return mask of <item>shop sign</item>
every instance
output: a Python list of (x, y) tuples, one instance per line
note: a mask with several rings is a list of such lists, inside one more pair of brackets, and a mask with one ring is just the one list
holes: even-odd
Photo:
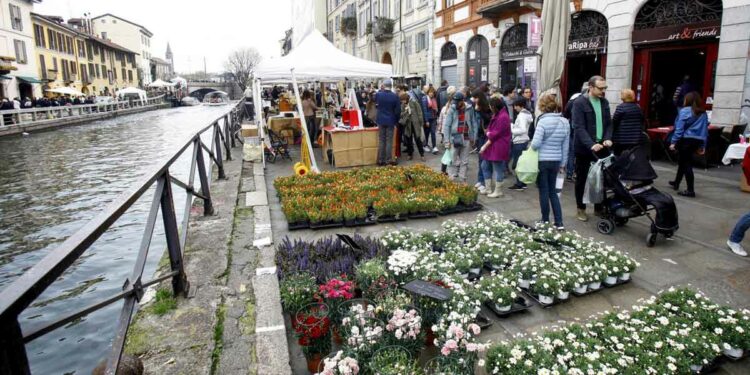
[(688, 41), (708, 39), (719, 39), (721, 27), (719, 21), (710, 21), (705, 23), (689, 25), (685, 26), (681, 25), (639, 30), (633, 31), (633, 44), (639, 44), (665, 42), (673, 42)]
[(524, 73), (536, 73), (537, 71), (537, 59), (536, 55), (531, 57), (525, 57), (524, 60), (524, 66), (523, 64)]
[(474, 67), (470, 67), (469, 70), (469, 75), (470, 77), (474, 77), (475, 75), (475, 69)]
[(527, 47), (527, 48), (516, 49), (512, 50), (507, 50), (501, 51), (501, 57), (503, 60), (517, 58), (536, 54), (536, 48)]
[(595, 50), (600, 49), (604, 49), (606, 44), (605, 36), (600, 36), (593, 37), (569, 41), (568, 46), (568, 53), (573, 53), (578, 52)]
[(532, 16), (529, 22), (528, 27), (528, 35), (527, 46), (532, 47), (539, 47), (542, 43), (541, 38), (542, 40), (542, 23), (540, 17)]

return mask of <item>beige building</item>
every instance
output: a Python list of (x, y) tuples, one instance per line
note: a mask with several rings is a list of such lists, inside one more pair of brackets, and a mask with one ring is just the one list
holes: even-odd
[(100, 38), (109, 40), (115, 43), (139, 54), (137, 65), (139, 86), (146, 86), (154, 80), (151, 76), (151, 39), (153, 35), (148, 29), (140, 25), (112, 14), (108, 13), (91, 19), (94, 33)]
[(37, 70), (37, 61), (34, 54), (33, 29), (31, 18), (34, 1), (28, 0), (0, 0), (0, 98), (13, 98), (17, 97), (21, 99), (41, 96), (41, 83)]

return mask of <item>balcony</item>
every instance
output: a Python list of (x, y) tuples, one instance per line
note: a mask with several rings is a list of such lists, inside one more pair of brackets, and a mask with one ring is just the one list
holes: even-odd
[(356, 37), (357, 33), (357, 21), (355, 17), (343, 17), (341, 20), (341, 33), (345, 35), (345, 36), (349, 36)]
[(77, 79), (77, 74), (70, 74), (68, 77), (68, 79), (64, 79), (64, 82), (67, 83), (72, 83), (76, 81)]
[(377, 42), (384, 42), (393, 38), (393, 32), (395, 20), (383, 17), (376, 17), (373, 27), (373, 36)]
[(13, 57), (9, 56), (0, 56), (0, 74), (7, 74), (11, 71), (13, 71), (17, 70), (17, 67), (11, 64), (17, 60)]
[(543, 0), (480, 0), (476, 11), (484, 18), (492, 19), (494, 22), (507, 18), (533, 12), (541, 12)]
[(57, 80), (58, 72), (57, 70), (53, 69), (47, 69), (46, 73), (43, 78), (44, 78), (49, 81), (53, 81)]

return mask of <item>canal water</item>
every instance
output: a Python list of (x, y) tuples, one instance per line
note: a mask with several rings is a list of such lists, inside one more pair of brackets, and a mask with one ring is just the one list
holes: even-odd
[[(230, 110), (229, 106), (215, 107), (195, 106), (145, 112), (27, 136), (0, 139), (0, 290), (6, 288), (17, 278), (103, 210), (122, 193), (168, 158), (196, 132)], [(26, 310), (20, 318), (22, 328), (26, 330), (121, 291), (123, 281), (131, 274), (138, 251), (154, 189), (152, 188), (91, 247), (75, 264)], [(33, 341), (26, 346), (33, 374), (89, 374), (99, 361), (107, 355), (122, 302), (107, 307)], [(165, 247), (159, 218), (144, 276), (145, 281), (152, 275)], [(192, 153), (190, 148), (169, 172), (186, 182)], [(173, 185), (178, 222), (182, 221), (185, 193)], [(207, 145), (212, 140), (210, 132), (202, 138)]]

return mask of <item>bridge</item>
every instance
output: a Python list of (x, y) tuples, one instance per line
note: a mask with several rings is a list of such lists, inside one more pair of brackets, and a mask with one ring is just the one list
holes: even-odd
[(238, 85), (234, 82), (228, 81), (223, 82), (203, 81), (188, 81), (188, 95), (192, 96), (201, 101), (205, 95), (213, 91), (222, 91), (227, 93), (231, 99), (239, 99), (242, 95), (242, 91)]

